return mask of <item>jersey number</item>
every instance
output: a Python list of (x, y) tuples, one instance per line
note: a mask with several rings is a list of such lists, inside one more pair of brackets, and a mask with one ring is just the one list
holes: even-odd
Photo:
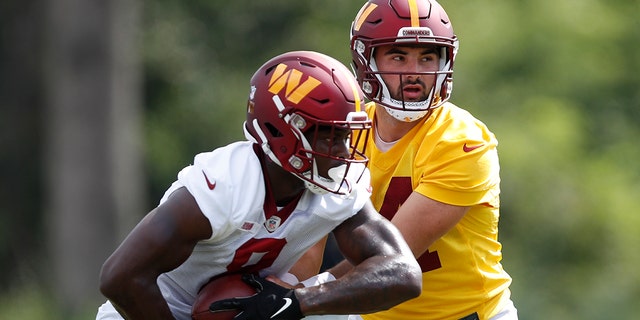
[(227, 266), (227, 270), (232, 272), (255, 273), (272, 265), (287, 242), (285, 239), (266, 238), (264, 239), (252, 239), (243, 244), (236, 252), (232, 262)]
[[(380, 212), (384, 217), (390, 220), (395, 214), (400, 207), (406, 200), (413, 191), (410, 177), (392, 177), (390, 182), (381, 207)], [(437, 251), (431, 252), (427, 251), (418, 258), (417, 260), (423, 272), (426, 272), (441, 268), (439, 256)]]

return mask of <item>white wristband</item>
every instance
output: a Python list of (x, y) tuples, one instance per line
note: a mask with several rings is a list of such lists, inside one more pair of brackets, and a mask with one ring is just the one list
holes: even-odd
[(294, 285), (295, 285), (299, 282), (298, 278), (294, 275), (290, 273), (284, 273), (279, 279), (293, 286)]
[(336, 278), (331, 273), (327, 271), (314, 276), (308, 279), (301, 282), (305, 287), (315, 286), (336, 280)]

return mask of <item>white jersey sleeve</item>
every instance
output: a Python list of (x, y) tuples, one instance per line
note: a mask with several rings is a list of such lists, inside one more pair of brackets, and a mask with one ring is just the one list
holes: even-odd
[(192, 194), (201, 210), (209, 221), (213, 232), (211, 240), (222, 239), (229, 235), (247, 220), (243, 213), (254, 212), (262, 207), (265, 196), (265, 189), (263, 183), (263, 176), (259, 160), (253, 154), (253, 150), (250, 143), (243, 142), (231, 144), (227, 146), (213, 151), (196, 155), (193, 164), (181, 170), (178, 174), (178, 179), (165, 194), (161, 203), (176, 189), (183, 186)]

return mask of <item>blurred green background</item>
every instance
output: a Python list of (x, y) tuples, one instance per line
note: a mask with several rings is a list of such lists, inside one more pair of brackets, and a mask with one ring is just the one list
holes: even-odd
[[(243, 138), (242, 129), (250, 75), (267, 59), (289, 50), (317, 50), (349, 64), (348, 38), (350, 22), (364, 2), (343, 0), (193, 1), (159, 0), (155, 1), (9, 0), (0, 5), (0, 267), (0, 319), (94, 319), (96, 309), (104, 300), (97, 290), (99, 267), (140, 217), (153, 208), (179, 169), (190, 163), (193, 155)], [(513, 276), (512, 295), (522, 319), (635, 319), (640, 312), (640, 216), (637, 204), (640, 191), (640, 63), (640, 3), (636, 0), (581, 0), (481, 1), (442, 0), (461, 43), (455, 67), (452, 101), (482, 119), (498, 137), (502, 171), (502, 202), (500, 230), (505, 269)]]

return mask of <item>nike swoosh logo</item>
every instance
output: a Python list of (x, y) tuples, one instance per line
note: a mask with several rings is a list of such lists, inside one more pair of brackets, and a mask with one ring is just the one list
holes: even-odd
[(485, 145), (483, 144), (482, 144), (474, 146), (467, 146), (466, 142), (463, 146), (463, 151), (466, 152), (470, 152), (474, 150), (483, 146)]
[(289, 298), (282, 298), (285, 300), (285, 304), (275, 313), (270, 317), (272, 319), (285, 310), (292, 304), (292, 300)]
[(216, 184), (215, 180), (212, 184), (211, 182), (208, 178), (204, 171), (202, 171), (203, 174), (205, 178), (207, 185), (210, 190), (214, 190), (215, 186), (216, 188)]

